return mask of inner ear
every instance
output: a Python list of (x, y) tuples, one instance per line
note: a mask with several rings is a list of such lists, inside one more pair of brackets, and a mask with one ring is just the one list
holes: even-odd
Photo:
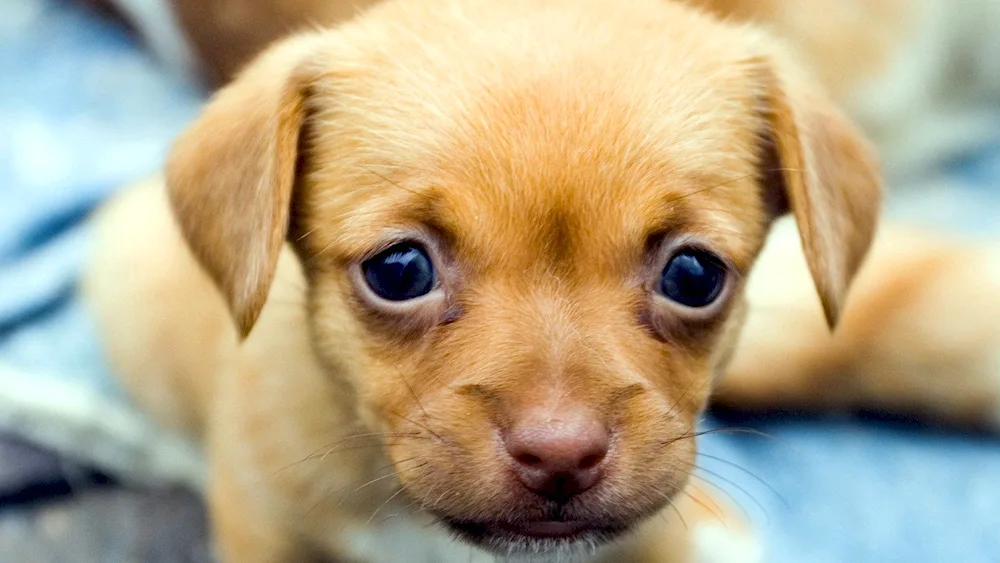
[(790, 212), (790, 206), (787, 194), (788, 190), (785, 179), (786, 170), (782, 169), (777, 146), (772, 133), (769, 129), (765, 129), (760, 135), (759, 154), (759, 177), (761, 197), (765, 211), (770, 221), (774, 220)]
[(312, 122), (312, 109), (308, 103), (311, 94), (310, 88), (306, 87), (304, 93), (306, 100), (306, 104), (297, 142), (296, 156), (291, 196), (288, 205), (288, 219), (285, 239), (304, 262), (306, 257), (301, 254), (301, 241), (307, 236), (308, 231), (302, 220), (304, 216), (304, 199), (302, 195), (310, 170), (310, 156), (313, 147), (315, 126)]

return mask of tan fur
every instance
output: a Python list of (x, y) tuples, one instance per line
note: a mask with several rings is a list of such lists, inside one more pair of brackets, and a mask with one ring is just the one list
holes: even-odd
[(749, 283), (748, 294), (752, 312), (727, 377), (716, 390), (715, 401), (730, 407), (749, 410), (771, 409), (850, 412), (861, 408), (902, 415), (916, 415), (942, 423), (995, 429), (1000, 421), (1000, 277), (1000, 255), (995, 242), (967, 241), (899, 226), (884, 229), (878, 236), (866, 266), (862, 269), (839, 330), (831, 335), (820, 320), (820, 303), (807, 291), (808, 269), (799, 255), (793, 225), (784, 225), (774, 233)]
[[(998, 117), (994, 109), (1000, 101), (1000, 42), (995, 30), (1000, 23), (1000, 4), (994, 0), (709, 0), (685, 0), (723, 19), (760, 25), (780, 38), (815, 74), (829, 95), (857, 122), (878, 147), (888, 177), (896, 189), (925, 180), (924, 176), (951, 158), (996, 137)], [(191, 75), (198, 64), (215, 87), (225, 82), (272, 41), (296, 31), (341, 23), (380, 0), (82, 0), (111, 4), (130, 19), (161, 59)]]
[[(774, 217), (791, 209), (826, 318), (835, 323), (874, 232), (880, 189), (875, 162), (864, 140), (770, 36), (744, 25), (725, 25), (680, 4), (647, 0), (625, 9), (611, 0), (402, 0), (385, 3), (343, 27), (296, 36), (270, 49), (216, 97), (176, 145), (165, 178), (138, 189), (105, 211), (83, 289), (99, 321), (112, 363), (135, 398), (163, 420), (201, 438), (211, 467), (209, 498), (215, 534), (225, 562), (299, 561), (320, 556), (363, 561), (464, 561), (491, 557), (427, 530), (399, 551), (370, 537), (404, 537), (409, 527), (443, 519), (488, 522), (550, 518), (551, 507), (517, 483), (496, 437), (531, 412), (586, 408), (610, 429), (615, 439), (602, 482), (565, 506), (569, 518), (646, 529), (604, 558), (611, 561), (689, 561), (699, 557), (682, 542), (662, 542), (685, 532), (647, 519), (678, 501), (696, 522), (711, 518), (684, 495), (695, 454), (693, 428), (709, 397), (710, 384), (730, 359), (746, 310), (742, 290)], [(359, 277), (359, 263), (400, 238), (421, 241), (434, 257), (442, 286), (422, 299), (392, 307), (371, 300)], [(669, 302), (654, 290), (671, 248), (686, 241), (708, 247), (729, 265), (730, 284), (717, 304), (692, 312)]]

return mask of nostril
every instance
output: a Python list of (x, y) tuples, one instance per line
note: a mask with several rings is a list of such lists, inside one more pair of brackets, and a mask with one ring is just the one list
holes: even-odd
[(528, 466), (537, 466), (542, 464), (543, 460), (539, 457), (535, 455), (529, 453), (526, 453), (515, 456), (516, 461), (521, 464)]
[(585, 456), (580, 461), (578, 468), (582, 470), (586, 470), (591, 469), (597, 466), (604, 460), (605, 455), (604, 451), (600, 453), (596, 453)]
[(602, 464), (608, 452), (608, 440), (602, 437), (568, 436), (557, 433), (550, 433), (534, 429), (519, 436), (508, 436), (505, 440), (508, 454), (519, 466), (547, 471), (551, 473), (580, 471), (592, 469)]

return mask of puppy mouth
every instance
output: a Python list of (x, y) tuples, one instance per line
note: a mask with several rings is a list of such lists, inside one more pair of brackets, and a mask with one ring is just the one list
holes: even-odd
[(567, 539), (590, 530), (591, 526), (584, 522), (542, 521), (517, 524), (501, 523), (496, 526), (499, 529), (512, 534), (520, 535), (531, 538), (546, 539)]
[(613, 523), (576, 520), (546, 520), (515, 522), (501, 521), (465, 521), (444, 518), (443, 523), (461, 539), (494, 552), (507, 555), (522, 553), (540, 554), (559, 551), (576, 546), (584, 546), (592, 548), (611, 541), (628, 531), (627, 525)]

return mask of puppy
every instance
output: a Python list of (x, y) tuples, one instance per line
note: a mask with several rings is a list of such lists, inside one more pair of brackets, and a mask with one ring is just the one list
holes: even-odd
[(206, 456), (208, 502), (219, 552), (225, 562), (348, 561), (415, 563), (513, 558), (626, 562), (754, 561), (758, 557), (738, 523), (688, 484), (695, 458), (695, 424), (733, 354), (747, 311), (746, 283), (775, 218), (791, 212), (824, 324), (835, 325), (874, 235), (880, 196), (879, 174), (869, 145), (772, 36), (744, 24), (726, 24), (682, 3), (640, 0), (625, 5), (611, 0), (390, 0), (340, 27), (293, 36), (268, 50), (216, 96), (174, 148), (163, 176), (123, 195), (102, 212), (83, 290), (98, 322), (111, 363), (132, 396), (158, 419), (201, 442)]

